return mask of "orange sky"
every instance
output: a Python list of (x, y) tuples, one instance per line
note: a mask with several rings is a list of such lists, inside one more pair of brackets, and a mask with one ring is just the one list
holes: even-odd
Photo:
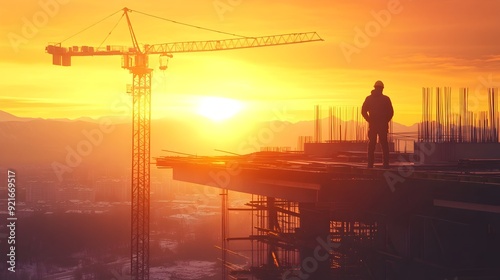
[[(359, 107), (377, 79), (383, 80), (395, 107), (395, 121), (409, 125), (420, 120), (421, 87), (450, 86), (456, 90), (464, 86), (477, 89), (500, 85), (500, 19), (500, 0), (442, 0), (380, 0), (322, 1), (288, 0), (267, 1), (261, 0), (110, 1), (80, 0), (29, 0), (14, 3), (4, 1), (0, 14), (2, 40), (0, 47), (0, 109), (19, 116), (51, 118), (76, 118), (84, 116), (96, 117), (120, 113), (127, 102), (124, 86), (132, 81), (128, 72), (120, 68), (120, 57), (93, 57), (73, 58), (72, 67), (51, 66), (51, 57), (43, 52), (47, 43), (61, 41), (93, 23), (126, 6), (132, 9), (187, 23), (247, 36), (257, 36), (296, 32), (317, 31), (325, 41), (296, 45), (218, 52), (175, 54), (166, 72), (155, 71), (153, 81), (153, 117), (174, 117), (188, 118), (194, 114), (201, 96), (217, 96), (240, 100), (245, 106), (241, 118), (265, 119), (273, 116), (273, 111), (287, 109), (289, 120), (312, 119), (313, 105)], [(228, 36), (172, 24), (133, 13), (131, 17), (139, 43), (161, 43), (190, 40), (222, 39)], [(93, 28), (64, 42), (62, 46), (83, 45), (98, 46), (119, 19), (118, 14)], [(104, 44), (131, 45), (124, 20)], [(150, 57), (152, 67), (157, 67), (158, 58)], [(369, 33), (363, 42), (360, 32)]]

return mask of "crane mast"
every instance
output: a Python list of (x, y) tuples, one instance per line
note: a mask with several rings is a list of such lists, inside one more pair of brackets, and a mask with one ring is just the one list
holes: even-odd
[(132, 252), (131, 259), (131, 265), (132, 275), (138, 275), (137, 279), (149, 279), (148, 275), (149, 265), (149, 228), (150, 206), (150, 130), (151, 108), (151, 73), (152, 69), (144, 67), (144, 69), (132, 72), (133, 76), (132, 96), (133, 102), (133, 127), (132, 131), (133, 135), (132, 152), (132, 193), (131, 214), (132, 218), (131, 237), (131, 248)]
[(152, 70), (148, 64), (148, 56), (141, 52), (128, 14), (129, 9), (124, 7), (124, 13), (126, 18), (134, 48), (136, 51), (134, 64), (131, 64), (129, 57), (124, 57), (123, 61), (127, 63), (122, 67), (129, 69), (133, 79), (131, 92), (132, 98), (132, 132), (131, 205), (131, 275), (136, 279), (145, 280), (149, 280), (149, 242), (150, 236), (149, 232), (150, 210), (150, 144), (151, 96), (151, 86)]
[(132, 41), (132, 47), (120, 46), (110, 46), (100, 47), (84, 46), (62, 47), (60, 43), (50, 44), (46, 47), (46, 52), (52, 55), (52, 61), (54, 65), (71, 66), (71, 58), (75, 56), (108, 56), (117, 55), (122, 56), (122, 68), (128, 69), (132, 76), (132, 87), (130, 91), (133, 106), (132, 115), (132, 146), (131, 201), (131, 275), (133, 280), (149, 280), (149, 244), (150, 236), (149, 231), (150, 209), (150, 162), (151, 156), (150, 151), (151, 133), (151, 82), (153, 69), (149, 68), (148, 61), (149, 55), (158, 55), (172, 57), (172, 53), (216, 51), (293, 44), (318, 41), (323, 41), (316, 32), (283, 34), (279, 35), (218, 40), (179, 42), (149, 45), (144, 45), (142, 51), (136, 38), (129, 16), (130, 9), (124, 7), (123, 11), (127, 21)]

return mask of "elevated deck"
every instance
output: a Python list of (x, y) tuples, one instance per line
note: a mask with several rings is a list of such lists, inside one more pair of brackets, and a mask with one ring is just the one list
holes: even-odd
[[(381, 165), (375, 164), (375, 168), (366, 168), (366, 164), (361, 162), (352, 162), (346, 157), (342, 161), (325, 158), (316, 158), (302, 154), (271, 152), (260, 152), (254, 154), (241, 156), (199, 157), (165, 157), (157, 158), (157, 168), (173, 168), (173, 179), (209, 186), (253, 194), (271, 196), (301, 202), (327, 202), (342, 201), (346, 192), (384, 193), (419, 185), (420, 190), (449, 186), (453, 185), (455, 193), (471, 187), (477, 187), (483, 189), (489, 189), (494, 192), (500, 189), (500, 160), (481, 160), (475, 159), (463, 160), (455, 164), (443, 164), (421, 165), (410, 162), (411, 155), (401, 154), (391, 156), (401, 161), (391, 162), (391, 168), (383, 169)], [(351, 155), (357, 157), (357, 152)]]
[[(335, 158), (322, 158), (293, 153), (261, 152), (242, 156), (198, 157), (162, 157), (157, 159), (158, 168), (173, 168), (173, 178), (177, 180), (268, 197), (262, 209), (268, 212), (265, 217), (273, 217), (275, 212), (287, 213), (283, 209), (274, 207), (275, 199), (297, 203), (300, 226), (286, 233), (276, 230), (283, 228), (278, 220), (269, 218), (266, 224), (267, 228), (257, 240), (266, 240), (269, 245), (266, 250), (273, 250), (283, 243), (296, 248), (302, 263), (284, 265), (297, 275), (304, 272), (303, 262), (315, 253), (303, 245), (312, 242), (319, 236), (334, 236), (340, 243), (342, 249), (331, 251), (329, 262), (318, 263), (318, 268), (311, 275), (315, 279), (330, 279), (333, 275), (341, 279), (463, 279), (497, 279), (500, 274), (500, 227), (500, 160), (465, 159), (455, 163), (424, 165), (411, 162), (414, 156), (407, 154), (392, 154), (391, 168), (384, 169), (377, 165), (372, 169), (365, 168), (366, 164), (355, 160), (360, 158), (357, 153), (342, 152)], [(280, 279), (285, 272), (274, 266), (269, 256), (267, 266), (279, 271), (255, 279)], [(357, 231), (352, 228), (370, 229)]]

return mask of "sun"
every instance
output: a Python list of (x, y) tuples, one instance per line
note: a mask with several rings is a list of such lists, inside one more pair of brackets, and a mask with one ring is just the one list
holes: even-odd
[(198, 105), (196, 111), (198, 114), (216, 122), (220, 122), (228, 119), (232, 117), (241, 111), (243, 107), (243, 105), (240, 101), (232, 99), (219, 97), (200, 97)]

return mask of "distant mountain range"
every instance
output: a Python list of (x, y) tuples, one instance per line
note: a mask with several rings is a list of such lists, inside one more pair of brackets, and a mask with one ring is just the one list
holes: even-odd
[[(31, 166), (51, 168), (52, 164), (57, 163), (76, 166), (71, 169), (84, 168), (98, 168), (102, 170), (121, 170), (129, 168), (131, 155), (131, 125), (127, 119), (110, 117), (98, 120), (83, 118), (77, 120), (21, 118), (0, 110), (0, 167)], [(281, 123), (261, 122), (247, 125), (245, 131), (234, 137), (228, 137), (227, 131), (219, 132), (214, 131), (212, 135), (200, 132), (207, 120), (201, 118), (197, 121), (188, 121), (168, 119), (152, 120), (151, 156), (155, 157), (168, 154), (161, 150), (171, 150), (186, 153), (201, 155), (209, 155), (218, 154), (213, 149), (219, 149), (239, 153), (253, 152), (257, 149), (256, 145), (265, 146), (276, 146), (296, 148), (299, 136), (313, 136), (314, 121), (303, 121), (295, 123)], [(415, 132), (417, 124), (410, 127), (394, 123), (394, 132)], [(327, 134), (326, 126), (323, 130), (323, 140)], [(279, 127), (279, 131), (273, 131), (268, 128)], [(224, 134), (216, 137), (215, 133)]]
[(31, 118), (24, 118), (18, 117), (7, 112), (3, 111), (0, 110), (0, 122), (11, 121), (25, 121), (34, 120)]

